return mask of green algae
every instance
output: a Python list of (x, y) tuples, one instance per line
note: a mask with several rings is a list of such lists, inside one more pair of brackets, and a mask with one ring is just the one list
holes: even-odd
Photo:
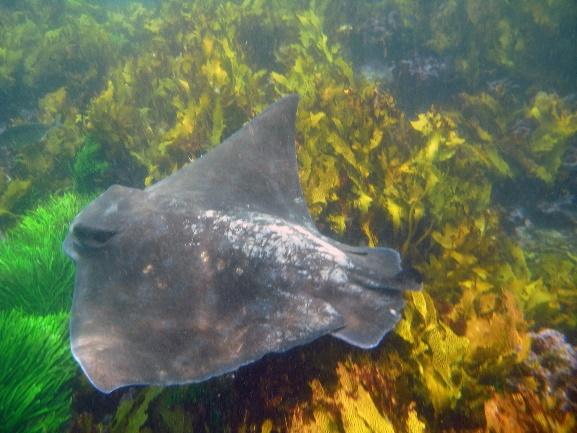
[(111, 167), (109, 162), (104, 159), (104, 155), (101, 144), (92, 135), (87, 135), (84, 140), (82, 145), (75, 157), (72, 167), (72, 176), (74, 180), (75, 189), (82, 194), (89, 194), (102, 189), (102, 185)]
[(70, 419), (70, 407), (72, 391), (71, 381), (76, 371), (67, 342), (67, 314), (63, 313), (43, 316), (26, 314), (19, 311), (1, 311), (0, 316), (0, 333), (2, 337), (0, 341), (0, 431), (15, 433), (39, 433), (63, 431)]
[(67, 232), (69, 223), (88, 200), (70, 193), (54, 197), (22, 218), (18, 225), (6, 234), (6, 238), (0, 242), (0, 311), (20, 310), (28, 314), (46, 315), (64, 312), (70, 309), (74, 277), (74, 268), (72, 263), (62, 250), (62, 242)]

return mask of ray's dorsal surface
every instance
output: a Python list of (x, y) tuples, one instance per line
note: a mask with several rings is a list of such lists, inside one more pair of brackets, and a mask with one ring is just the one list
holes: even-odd
[(236, 369), (269, 353), (284, 351), (328, 334), (363, 348), (374, 347), (399, 319), (403, 305), (402, 290), (420, 289), (419, 275), (401, 269), (399, 253), (389, 248), (362, 248), (345, 245), (319, 234), (308, 213), (298, 178), (294, 139), (294, 128), (298, 97), (293, 94), (278, 101), (206, 155), (161, 181), (143, 190), (114, 185), (85, 208), (73, 221), (63, 247), (76, 264), (76, 279), (70, 326), (71, 350), (90, 381), (103, 393), (132, 384), (168, 385), (198, 382)]

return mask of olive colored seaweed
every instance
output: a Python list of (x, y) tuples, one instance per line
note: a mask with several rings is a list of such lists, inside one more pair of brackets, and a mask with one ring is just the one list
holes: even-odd
[(422, 433), (426, 432), (426, 425), (419, 417), (413, 405), (403, 414), (394, 414), (400, 425), (395, 426), (389, 417), (378, 408), (366, 387), (359, 378), (360, 371), (349, 362), (337, 365), (338, 387), (334, 393), (326, 390), (319, 381), (313, 381), (311, 385), (313, 398), (313, 407), (307, 411), (312, 411), (312, 416), (307, 417), (303, 408), (293, 414), (290, 431), (294, 432), (317, 433), (327, 432), (352, 433), (393, 433), (397, 432)]

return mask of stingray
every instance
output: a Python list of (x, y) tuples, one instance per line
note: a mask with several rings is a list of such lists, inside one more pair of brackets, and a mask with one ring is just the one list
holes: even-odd
[(204, 156), (144, 190), (115, 185), (110, 187), (77, 215), (64, 242), (65, 252), (77, 263), (70, 327), (71, 350), (92, 385), (104, 392), (135, 384), (167, 385), (199, 382), (235, 370), (272, 352), (282, 352), (329, 334), (361, 348), (374, 348), (399, 319), (404, 303), (402, 291), (420, 289), (419, 275), (409, 269), (402, 271), (399, 252), (388, 248), (370, 248), (345, 245), (319, 233), (309, 215), (298, 178), (294, 131), (298, 97), (290, 94), (274, 104)]

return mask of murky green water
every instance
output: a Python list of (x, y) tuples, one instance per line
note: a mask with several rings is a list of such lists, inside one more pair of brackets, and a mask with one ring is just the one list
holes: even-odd
[[(571, 432), (577, 428), (577, 317), (577, 87), (577, 5), (571, 0), (542, 1), (292, 0), (99, 2), (82, 0), (0, 1), (0, 432), (449, 432)], [(129, 205), (145, 210), (110, 226), (111, 208), (78, 228), (87, 255), (120, 233), (137, 233), (106, 266), (87, 265), (91, 283), (83, 289), (94, 316), (83, 316), (83, 344), (104, 376), (132, 375), (136, 363), (145, 374), (141, 386), (126, 386), (106, 395), (93, 386), (71, 354), (69, 332), (76, 267), (61, 248), (74, 216), (113, 185), (146, 189), (209, 152), (272, 103), (294, 92), (300, 96), (295, 128), (298, 175), (308, 213), (322, 235), (362, 249), (347, 252), (371, 265), (347, 278), (367, 292), (331, 292), (328, 304), (346, 320), (306, 338), (290, 340), (290, 330), (312, 327), (318, 309), (278, 307), (250, 321), (245, 305), (272, 305), (271, 296), (281, 288), (320, 301), (325, 272), (311, 277), (315, 261), (298, 255), (294, 240), (314, 224), (299, 225), (293, 206), (281, 197), (296, 197), (296, 179), (287, 187), (286, 158), (293, 158), (291, 145), (279, 158), (260, 148), (236, 152), (238, 159), (193, 180), (191, 191), (234, 190), (209, 209), (238, 216), (238, 205), (282, 219), (266, 225), (270, 237), (261, 242), (255, 231), (234, 232), (237, 258), (224, 247), (233, 237), (222, 217), (205, 243), (214, 246), (214, 268), (202, 266), (209, 250), (191, 246), (190, 253), (174, 253), (184, 223), (165, 226), (176, 240), (167, 247), (143, 227), (164, 227), (160, 213), (193, 201), (185, 191), (156, 207), (137, 192)], [(369, 247), (386, 247), (399, 251), (403, 268), (416, 270), (423, 279), (423, 290), (404, 292), (405, 306), (398, 318), (369, 300), (396, 299), (394, 271), (366, 257)], [(195, 384), (158, 387), (161, 368), (146, 363), (151, 351), (167, 365), (190, 363), (214, 377)], [(130, 266), (138, 262), (144, 275), (190, 256), (194, 285), (181, 271), (154, 282), (167, 294), (146, 298), (146, 286)], [(226, 309), (207, 307), (217, 289), (213, 273), (237, 268), (248, 273), (227, 286)], [(353, 327), (370, 334), (370, 324), (388, 332), (373, 349), (358, 348), (343, 336)], [(256, 331), (283, 316), (282, 345), (262, 351), (272, 332), (255, 341)], [(247, 245), (276, 248), (276, 266), (257, 267)], [(175, 331), (162, 343), (147, 343), (139, 324)], [(208, 346), (224, 348), (231, 356), (229, 368), (221, 369)], [(247, 160), (254, 171), (238, 182), (230, 181)], [(194, 347), (195, 338), (209, 329), (213, 336), (207, 347)], [(167, 347), (188, 347), (193, 359), (178, 359)], [(237, 369), (242, 350), (258, 359)], [(366, 283), (381, 271), (388, 275), (387, 283)], [(179, 302), (173, 300), (192, 286), (201, 288)], [(306, 251), (325, 254), (326, 243)], [(223, 328), (243, 335), (233, 342)], [(303, 274), (310, 278), (303, 287), (295, 283)], [(102, 295), (116, 275), (112, 293)], [(345, 311), (358, 311), (354, 324)], [(283, 130), (276, 119), (269, 131)], [(193, 305), (188, 320), (183, 305)]]

